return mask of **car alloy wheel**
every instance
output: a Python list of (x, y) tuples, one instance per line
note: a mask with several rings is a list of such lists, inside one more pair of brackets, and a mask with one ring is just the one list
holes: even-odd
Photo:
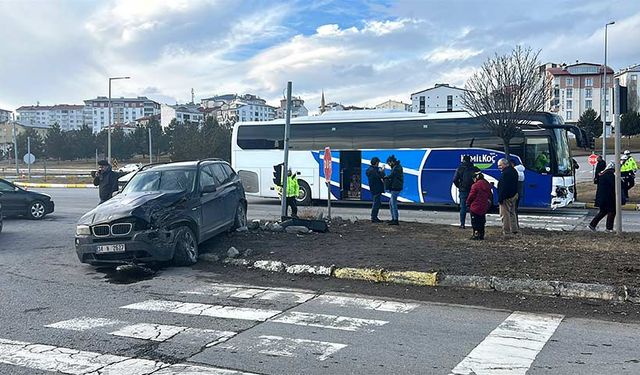
[(239, 228), (243, 227), (247, 225), (247, 217), (245, 209), (243, 204), (239, 203), (237, 208), (236, 211), (235, 228)]
[(31, 218), (38, 220), (43, 218), (45, 214), (45, 208), (42, 202), (38, 201), (34, 201), (31, 205), (29, 209), (29, 214)]
[(187, 229), (184, 233), (182, 241), (182, 245), (186, 254), (188, 258), (191, 262), (195, 263), (197, 259), (197, 246), (196, 241), (191, 231)]

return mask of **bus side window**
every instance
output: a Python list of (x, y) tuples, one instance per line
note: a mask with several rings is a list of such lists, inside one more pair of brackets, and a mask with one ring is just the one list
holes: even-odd
[(525, 144), (525, 156), (524, 163), (526, 167), (539, 173), (546, 173), (550, 172), (549, 138), (545, 137), (527, 137)]

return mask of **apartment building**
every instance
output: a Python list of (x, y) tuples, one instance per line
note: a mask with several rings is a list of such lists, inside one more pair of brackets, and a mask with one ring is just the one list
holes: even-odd
[(217, 112), (216, 117), (219, 124), (229, 127), (239, 121), (269, 121), (274, 119), (276, 114), (276, 108), (266, 104), (265, 100), (251, 94), (240, 95), (228, 103), (223, 104)]
[(175, 119), (180, 124), (184, 124), (185, 122), (196, 123), (203, 123), (205, 118), (203, 108), (190, 102), (189, 104), (177, 105), (162, 104), (161, 107), (160, 120), (162, 128), (168, 127), (171, 122)]
[[(138, 118), (160, 114), (161, 108), (160, 104), (146, 97), (128, 98), (121, 97), (111, 99), (111, 106), (112, 110), (111, 119), (111, 124), (125, 124), (133, 122)], [(94, 99), (85, 100), (84, 115), (85, 122), (93, 128), (93, 132), (97, 133), (107, 127), (109, 122), (109, 114), (108, 97), (100, 96)]]
[(79, 129), (85, 124), (84, 117), (84, 106), (80, 105), (59, 104), (51, 106), (22, 106), (15, 111), (18, 112), (17, 121), (25, 124), (45, 126), (49, 127), (57, 123), (63, 131), (67, 131)]
[(11, 120), (12, 118), (12, 111), (1, 109), (0, 110), (0, 123), (6, 122)]
[(615, 78), (620, 78), (620, 85), (627, 88), (627, 97), (628, 111), (640, 112), (640, 100), (639, 93), (640, 89), (639, 84), (640, 68), (640, 64), (637, 64), (621, 70), (615, 74)]
[[(590, 63), (578, 63), (571, 65), (564, 64), (545, 69), (553, 81), (551, 97), (544, 110), (559, 114), (568, 123), (576, 123), (583, 112), (588, 109), (593, 109), (600, 115), (603, 84), (603, 75), (604, 71), (602, 65)], [(613, 70), (607, 66), (607, 80), (606, 84), (607, 92), (605, 103), (605, 116), (608, 124), (611, 120), (611, 98), (613, 83)]]
[(432, 113), (458, 111), (463, 110), (462, 99), (465, 89), (452, 86), (448, 84), (434, 84), (436, 86), (411, 94), (411, 111), (421, 113)]
[[(292, 97), (291, 116), (292, 118), (304, 116), (308, 116), (308, 109), (304, 105), (304, 100), (299, 97)], [(276, 108), (276, 112), (275, 117), (279, 119), (285, 118), (286, 114), (286, 107), (287, 99), (280, 99), (280, 107)]]
[(401, 101), (389, 100), (388, 100), (384, 102), (376, 105), (374, 109), (383, 109), (394, 110), (407, 111), (411, 111), (411, 109), (412, 105)]

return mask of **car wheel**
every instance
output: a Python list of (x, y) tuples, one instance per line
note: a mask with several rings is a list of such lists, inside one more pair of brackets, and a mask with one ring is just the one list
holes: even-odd
[(312, 200), (311, 191), (309, 186), (305, 181), (301, 180), (299, 182), (299, 193), (297, 199), (296, 197), (297, 204), (303, 206), (307, 206), (311, 205)]
[(43, 218), (44, 218), (46, 210), (44, 205), (43, 202), (39, 201), (33, 201), (30, 205), (27, 213), (30, 218), (34, 220), (39, 220)]
[(243, 203), (239, 201), (236, 211), (233, 228), (234, 230), (243, 227), (247, 226), (247, 216), (246, 209)]
[(182, 226), (177, 231), (173, 262), (177, 266), (187, 266), (195, 264), (197, 262), (198, 254), (198, 243), (195, 235), (191, 229), (186, 226)]

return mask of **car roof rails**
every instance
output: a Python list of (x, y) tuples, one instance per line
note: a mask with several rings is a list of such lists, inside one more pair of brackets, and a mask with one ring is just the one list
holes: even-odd
[(223, 159), (219, 158), (204, 158), (206, 159), (202, 159), (198, 160), (197, 165), (199, 165), (204, 162), (211, 161), (223, 161), (227, 162)]

